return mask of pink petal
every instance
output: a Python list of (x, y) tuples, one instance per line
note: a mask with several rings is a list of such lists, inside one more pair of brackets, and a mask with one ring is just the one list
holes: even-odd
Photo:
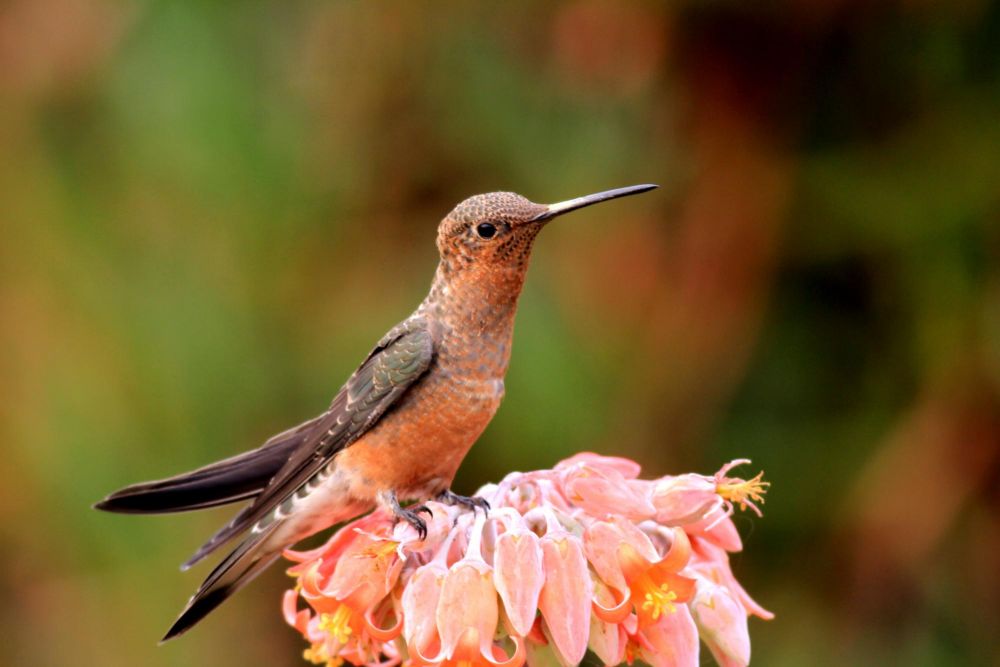
[(697, 593), (691, 605), (695, 621), (702, 637), (719, 664), (725, 667), (745, 667), (750, 661), (750, 643), (746, 612), (729, 591), (704, 579), (699, 579)]
[(433, 562), (417, 569), (410, 578), (403, 592), (401, 604), (404, 622), (403, 634), (407, 645), (413, 652), (424, 655), (428, 655), (435, 650), (437, 635), (436, 612), (447, 570), (438, 564)]
[[(380, 510), (376, 511), (344, 525), (324, 544), (317, 548), (303, 552), (288, 549), (283, 552), (284, 557), (292, 561), (299, 563), (321, 559), (326, 565), (324, 574), (328, 576), (339, 558), (346, 548), (366, 532), (371, 532), (390, 525), (386, 513)], [(298, 567), (294, 566), (288, 570), (290, 574), (294, 574)]]
[(445, 578), (436, 612), (437, 627), (441, 638), (441, 657), (450, 659), (460, 647), (465, 648), (478, 645), (480, 654), (485, 655), (487, 650), (492, 654), (492, 642), (497, 626), (499, 610), (491, 570), (472, 561), (460, 561), (451, 568)]
[(321, 576), (320, 571), (323, 561), (319, 560), (315, 560), (308, 563), (302, 563), (299, 567), (307, 566), (298, 575), (298, 581), (303, 597), (308, 600), (315, 598), (319, 598), (323, 596), (324, 583), (324, 577)]
[(284, 593), (282, 604), (282, 610), (284, 618), (287, 624), (293, 627), (302, 634), (305, 634), (311, 615), (308, 609), (297, 610), (298, 593), (294, 590), (289, 590)]
[[(591, 618), (591, 622), (588, 648), (596, 654), (605, 665), (618, 665), (623, 661), (627, 641), (627, 637), (624, 630), (619, 623), (604, 622), (596, 613)], [(610, 588), (597, 581), (595, 585), (595, 592), (594, 603), (604, 608), (613, 608), (615, 604), (614, 595)], [(626, 612), (630, 610), (631, 605), (627, 604)]]
[(622, 541), (621, 533), (613, 526), (606, 522), (595, 522), (588, 527), (584, 534), (585, 553), (590, 563), (600, 578), (611, 587), (622, 592), (628, 588), (618, 560), (617, 551), (619, 545)]
[(538, 537), (530, 531), (502, 533), (496, 542), (494, 556), (494, 582), (514, 631), (521, 636), (528, 635), (536, 616), (539, 597), (545, 578), (542, 560), (542, 553)]
[(527, 654), (526, 649), (527, 642), (523, 638), (515, 636), (511, 638), (514, 643), (514, 651), (507, 657), (501, 648), (491, 643), (484, 648), (483, 652), (479, 657), (493, 667), (522, 667), (525, 663)]
[(629, 521), (615, 520), (611, 522), (598, 521), (591, 524), (584, 533), (585, 551), (588, 559), (601, 579), (611, 587), (621, 592), (628, 591), (628, 585), (623, 575), (618, 552), (621, 544), (630, 544), (646, 561), (655, 562), (658, 558), (658, 554), (649, 537)]
[(698, 522), (683, 527), (690, 534), (698, 536), (729, 552), (738, 552), (742, 550), (742, 543), (738, 532), (730, 516), (721, 516), (721, 509)]
[(564, 485), (564, 490), (567, 496), (574, 504), (595, 516), (622, 516), (636, 520), (650, 518), (656, 513), (656, 509), (646, 497), (635, 492), (616, 470), (601, 470), (595, 474), (583, 467), (578, 473), (567, 475)]
[(660, 568), (666, 571), (677, 572), (689, 562), (691, 554), (691, 546), (690, 541), (685, 531), (679, 528), (673, 528), (673, 541), (667, 553), (657, 562), (656, 567)]
[(641, 658), (653, 667), (699, 667), (699, 640), (696, 626), (686, 605), (679, 605), (674, 612), (662, 614), (656, 623), (643, 629)]
[[(397, 614), (395, 620), (395, 624), (389, 627), (385, 627), (375, 620), (373, 613), (375, 609), (369, 609), (363, 614), (362, 619), (366, 632), (380, 642), (389, 642), (393, 640), (401, 634), (403, 627), (403, 615)], [(392, 609), (391, 604), (385, 603), (379, 613), (380, 616), (387, 616)]]
[(720, 547), (703, 539), (694, 540), (696, 560), (693, 564), (693, 569), (712, 581), (716, 582), (728, 589), (749, 613), (766, 620), (774, 619), (774, 614), (763, 607), (750, 597), (732, 573), (728, 553)]
[(619, 526), (624, 537), (616, 546), (616, 552), (624, 577), (630, 584), (636, 581), (648, 570), (652, 568), (665, 573), (676, 573), (688, 563), (691, 552), (690, 542), (685, 532), (679, 528), (673, 528), (671, 544), (665, 555), (661, 559), (649, 539), (643, 532), (633, 526), (630, 531), (623, 525)]
[(717, 495), (715, 481), (700, 475), (689, 474), (675, 477), (663, 478), (656, 483), (651, 495), (651, 501), (655, 508), (657, 521), (669, 525), (682, 525), (696, 522), (702, 519), (714, 508), (721, 506), (724, 501)]
[(397, 552), (398, 542), (386, 540), (377, 540), (367, 535), (363, 535), (346, 548), (338, 562), (323, 594), (342, 600), (351, 599), (351, 604), (359, 611), (366, 610), (385, 597), (396, 583), (402, 564)]
[[(612, 595), (602, 602), (595, 599), (592, 603), (594, 617), (604, 622), (616, 625), (621, 623), (628, 617), (631, 612), (633, 607), (632, 600), (632, 594), (630, 590), (625, 590), (618, 593), (617, 596)], [(597, 581), (594, 586), (604, 586), (603, 582)], [(610, 587), (606, 587), (610, 591)]]
[(556, 649), (567, 664), (578, 664), (583, 658), (587, 648), (593, 587), (582, 545), (579, 539), (566, 534), (559, 537), (547, 537), (541, 540), (545, 573), (545, 582), (540, 595), (539, 606), (547, 628)]
[(557, 464), (553, 469), (558, 472), (582, 464), (598, 469), (614, 471), (627, 479), (637, 479), (642, 467), (636, 462), (626, 458), (599, 455), (591, 452), (581, 452)]

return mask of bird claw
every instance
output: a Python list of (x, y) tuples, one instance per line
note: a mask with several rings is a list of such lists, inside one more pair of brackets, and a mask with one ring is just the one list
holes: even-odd
[(397, 523), (401, 520), (405, 521), (416, 530), (421, 541), (427, 538), (428, 531), (426, 521), (419, 516), (420, 511), (425, 511), (430, 513), (430, 509), (420, 506), (412, 510), (408, 508), (394, 508), (395, 522)]
[(438, 500), (450, 505), (458, 505), (471, 510), (475, 513), (477, 509), (481, 509), (487, 517), (491, 508), (489, 502), (483, 498), (473, 496), (473, 497), (464, 496), (456, 494), (449, 490), (445, 490), (437, 496)]
[(383, 502), (390, 508), (394, 516), (394, 524), (404, 520), (415, 529), (421, 542), (426, 539), (428, 532), (426, 521), (418, 515), (422, 512), (426, 512), (429, 516), (433, 516), (432, 510), (423, 504), (405, 508), (401, 506), (395, 492), (387, 492), (382, 498)]

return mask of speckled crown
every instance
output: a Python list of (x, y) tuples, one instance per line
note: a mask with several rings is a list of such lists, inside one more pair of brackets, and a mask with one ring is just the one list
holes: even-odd
[(446, 235), (458, 233), (470, 223), (482, 221), (507, 222), (513, 224), (530, 220), (547, 209), (544, 205), (536, 204), (514, 192), (493, 192), (470, 197), (460, 203), (447, 215), (442, 223), (441, 232)]

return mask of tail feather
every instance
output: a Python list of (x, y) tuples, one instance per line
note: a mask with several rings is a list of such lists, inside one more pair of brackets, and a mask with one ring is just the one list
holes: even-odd
[(246, 521), (252, 508), (248, 506), (235, 515), (231, 521), (226, 524), (214, 534), (186, 561), (181, 566), (181, 570), (185, 571), (212, 553), (239, 533), (247, 528)]
[(304, 440), (317, 418), (273, 437), (259, 448), (170, 478), (131, 485), (113, 493), (93, 506), (97, 509), (111, 512), (145, 514), (178, 512), (207, 508), (254, 498), (286, 462), (292, 453)]
[(196, 624), (228, 598), (254, 578), (280, 555), (282, 548), (269, 543), (267, 539), (279, 524), (275, 523), (261, 533), (253, 533), (220, 563), (208, 576), (162, 639), (161, 644), (184, 633)]

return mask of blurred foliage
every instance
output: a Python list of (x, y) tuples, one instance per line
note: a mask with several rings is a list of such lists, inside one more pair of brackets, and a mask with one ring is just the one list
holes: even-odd
[(505, 405), (463, 467), (457, 487), (468, 491), (515, 468), (544, 467), (581, 448), (637, 457), (652, 474), (716, 468), (731, 457), (749, 456), (774, 483), (764, 520), (739, 519), (748, 548), (733, 564), (753, 595), (779, 615), (773, 623), (751, 622), (757, 665), (994, 665), (1000, 610), (998, 475), (1000, 442), (1000, 3), (984, 0), (875, 2), (860, 0), (512, 3), (129, 0), (9, 0), (0, 7), (0, 435), (6, 443), (0, 505), (0, 665), (300, 664), (300, 642), (277, 613), (283, 576), (271, 571), (186, 638), (156, 650), (155, 643), (204, 572), (181, 575), (175, 567), (229, 512), (141, 519), (97, 514), (88, 505), (122, 484), (177, 472), (240, 451), (321, 410), (371, 343), (419, 302), (433, 273), (435, 224), (456, 202), (473, 193), (507, 188), (547, 202), (633, 182), (660, 182), (657, 193), (585, 211), (545, 231), (522, 302)]

